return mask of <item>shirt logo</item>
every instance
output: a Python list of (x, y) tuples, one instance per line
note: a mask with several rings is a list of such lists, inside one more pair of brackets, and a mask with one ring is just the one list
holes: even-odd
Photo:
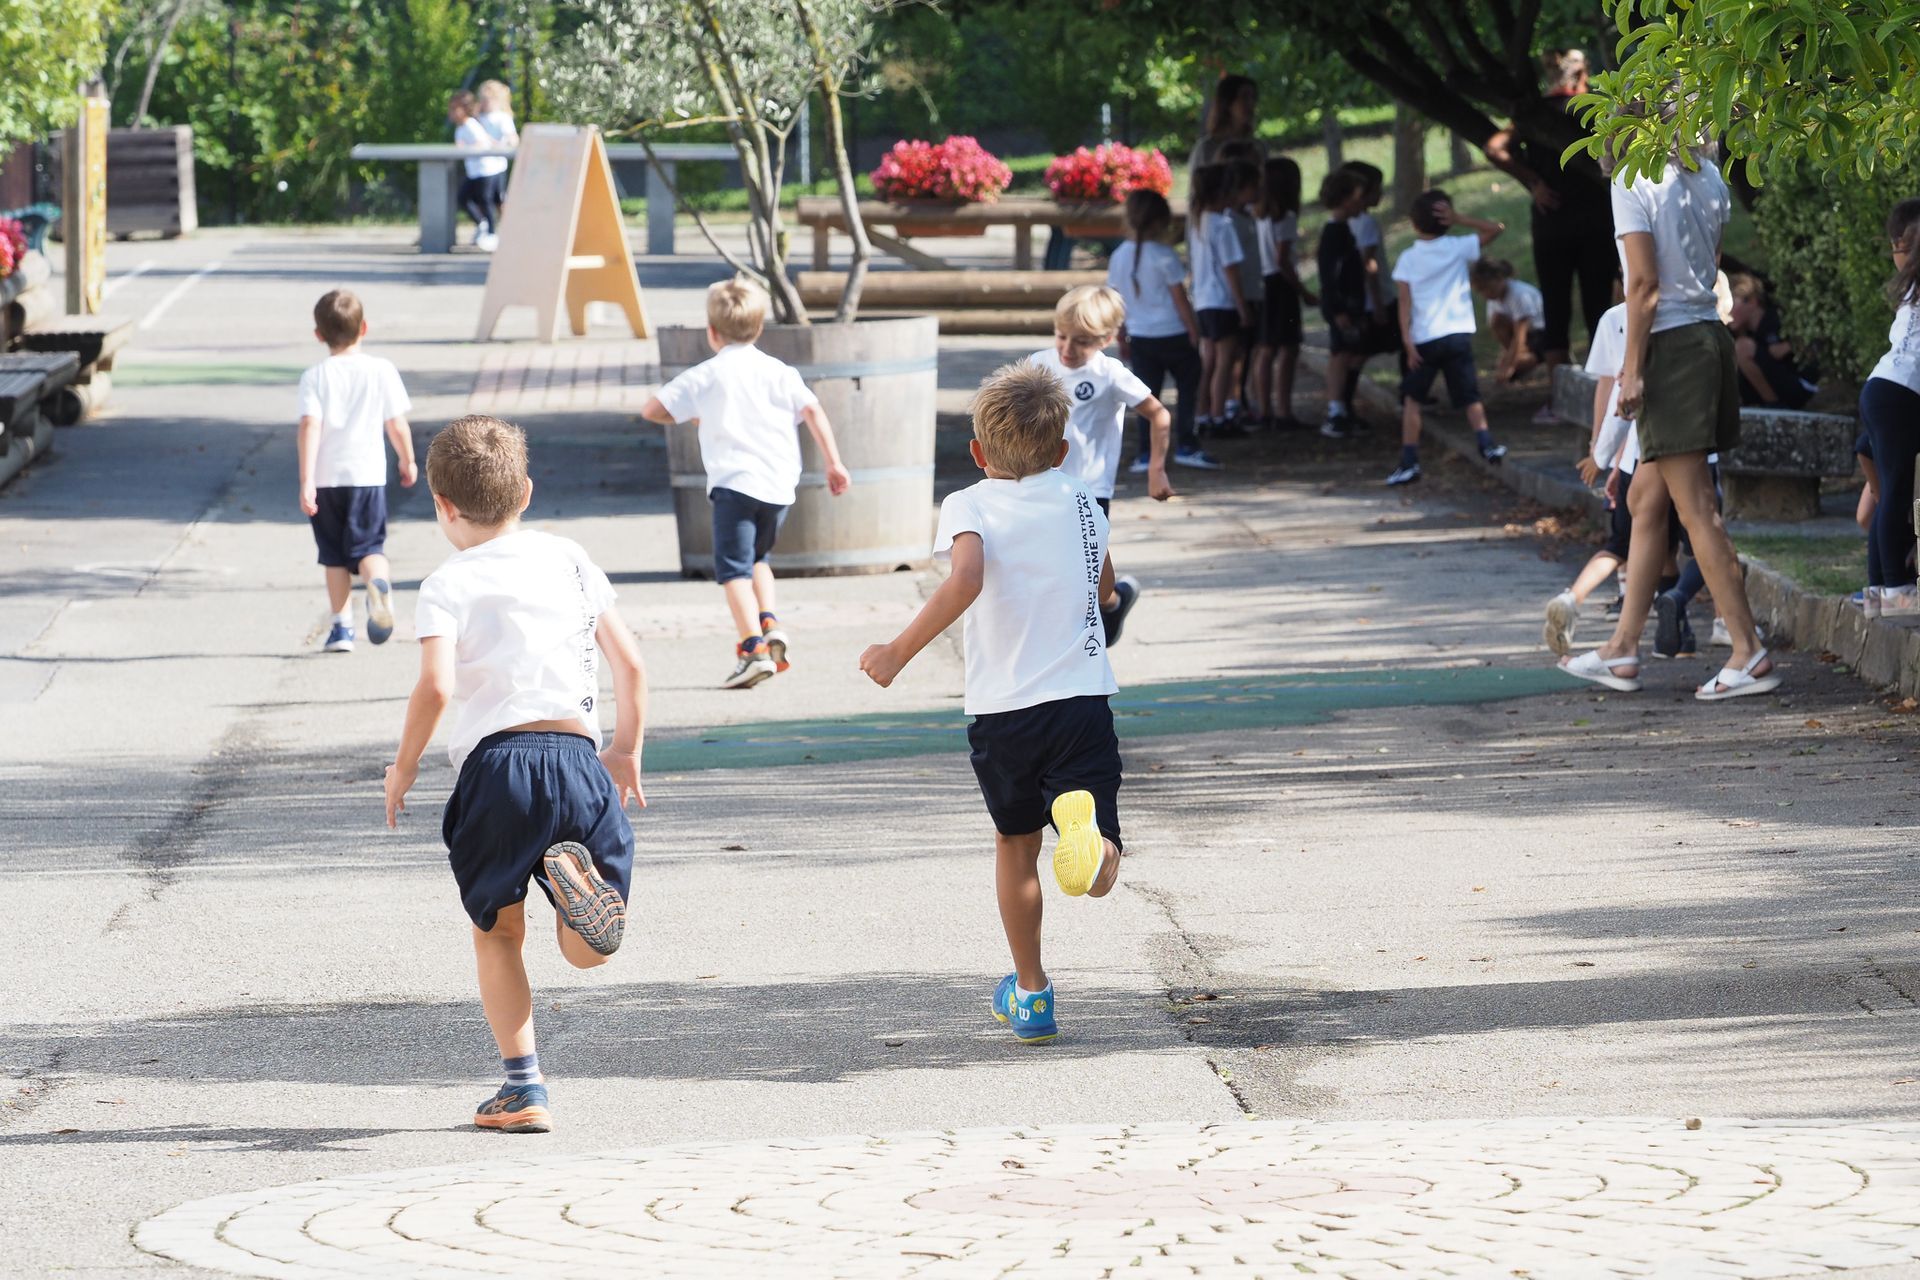
[(1087, 401), (1092, 398), (1095, 392), (1094, 384), (1090, 381), (1083, 381), (1078, 382), (1074, 389), (1075, 398), (1080, 401)]

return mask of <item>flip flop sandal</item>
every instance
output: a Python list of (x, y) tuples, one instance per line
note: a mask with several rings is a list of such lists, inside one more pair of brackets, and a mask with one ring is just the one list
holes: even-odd
[(1769, 656), (1767, 650), (1761, 649), (1742, 667), (1725, 666), (1712, 681), (1696, 689), (1695, 696), (1697, 700), (1710, 702), (1770, 692), (1782, 684), (1782, 677), (1776, 668), (1763, 676), (1754, 676), (1753, 669)]
[(1576, 678), (1596, 683), (1620, 692), (1636, 692), (1641, 690), (1642, 684), (1638, 676), (1625, 677), (1614, 675), (1613, 671), (1616, 667), (1641, 665), (1637, 655), (1606, 659), (1601, 657), (1596, 649), (1562, 661), (1558, 669)]

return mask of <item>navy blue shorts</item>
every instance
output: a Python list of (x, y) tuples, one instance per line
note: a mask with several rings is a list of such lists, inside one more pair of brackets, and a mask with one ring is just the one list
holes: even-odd
[(549, 732), (500, 732), (482, 739), (466, 758), (444, 812), (443, 837), (464, 908), (478, 929), (490, 931), (500, 910), (522, 902), (547, 850), (556, 843), (573, 840), (587, 848), (601, 877), (628, 901), (634, 843), (627, 815), (592, 740), (577, 734)]
[(318, 563), (323, 566), (355, 569), (366, 556), (383, 553), (387, 527), (386, 491), (383, 486), (330, 486), (317, 488), (315, 494), (318, 511), (310, 519), (318, 552)]
[(1242, 327), (1238, 310), (1231, 308), (1209, 308), (1197, 310), (1196, 321), (1203, 338), (1214, 340), (1236, 338), (1240, 335)]
[(1416, 345), (1421, 363), (1419, 368), (1407, 370), (1402, 376), (1401, 399), (1424, 400), (1437, 377), (1445, 375), (1450, 399), (1455, 408), (1462, 409), (1481, 402), (1471, 334), (1450, 334)]
[(968, 728), (972, 764), (996, 830), (1007, 836), (1033, 833), (1050, 824), (1051, 805), (1059, 795), (1082, 789), (1093, 794), (1097, 824), (1103, 836), (1122, 847), (1116, 797), (1121, 781), (1121, 758), (1107, 696), (1083, 696), (1048, 702), (1017, 710), (976, 716)]
[(766, 560), (790, 508), (761, 501), (729, 488), (717, 487), (709, 492), (712, 505), (715, 581), (721, 583), (751, 576), (756, 563)]

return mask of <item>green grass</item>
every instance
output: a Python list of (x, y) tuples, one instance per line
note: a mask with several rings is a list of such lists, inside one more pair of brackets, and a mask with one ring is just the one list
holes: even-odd
[(1825, 595), (1846, 596), (1857, 590), (1865, 579), (1865, 549), (1862, 537), (1839, 535), (1805, 537), (1787, 534), (1742, 534), (1737, 539), (1738, 549), (1762, 561), (1806, 590)]

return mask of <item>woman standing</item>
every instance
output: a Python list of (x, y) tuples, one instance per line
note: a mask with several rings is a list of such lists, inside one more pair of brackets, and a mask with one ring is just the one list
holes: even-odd
[(1265, 145), (1254, 136), (1259, 88), (1251, 78), (1237, 74), (1221, 76), (1209, 101), (1202, 134), (1190, 157), (1190, 171), (1223, 160), (1221, 149), (1237, 141), (1253, 146), (1255, 163), (1263, 166), (1267, 157)]

